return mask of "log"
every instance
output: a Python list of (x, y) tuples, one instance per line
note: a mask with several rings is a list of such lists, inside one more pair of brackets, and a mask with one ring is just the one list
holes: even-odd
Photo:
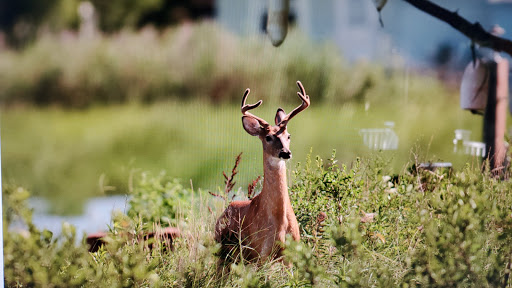
[[(180, 232), (178, 228), (172, 227), (165, 227), (167, 228), (157, 229), (157, 230), (139, 234), (136, 238), (145, 242), (149, 249), (153, 249), (155, 241), (159, 241), (166, 251), (168, 248), (171, 252), (174, 250), (173, 242), (176, 238), (180, 237)], [(108, 232), (96, 232), (88, 235), (86, 239), (86, 243), (88, 244), (88, 248), (89, 252), (93, 253), (98, 251), (103, 245), (107, 244), (107, 240)]]

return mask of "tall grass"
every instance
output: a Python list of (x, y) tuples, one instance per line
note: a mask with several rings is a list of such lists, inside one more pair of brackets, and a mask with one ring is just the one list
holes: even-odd
[[(191, 191), (159, 176), (134, 183), (135, 190), (142, 189), (149, 193), (135, 193), (133, 197), (135, 205), (130, 208), (130, 216), (115, 215), (107, 244), (96, 253), (88, 253), (83, 245), (75, 246), (76, 235), (72, 226), (64, 224), (63, 235), (53, 235), (49, 230), (40, 231), (31, 224), (30, 212), (23, 203), (29, 192), (16, 186), (7, 186), (4, 191), (4, 226), (17, 217), (28, 223), (29, 230), (21, 233), (13, 231), (5, 232), (5, 283), (10, 287), (38, 286), (43, 287), (317, 287), (510, 287), (512, 219), (510, 215), (510, 183), (481, 172), (480, 168), (467, 166), (458, 171), (443, 170), (427, 171), (408, 166), (392, 178), (387, 172), (387, 163), (375, 158), (363, 158), (348, 165), (340, 165), (335, 157), (325, 160), (310, 157), (308, 161), (293, 171), (293, 184), (290, 188), (291, 201), (301, 227), (301, 243), (287, 242), (285, 253), (289, 266), (279, 261), (266, 261), (261, 265), (237, 263), (230, 266), (230, 272), (222, 274), (216, 253), (219, 247), (213, 240), (214, 221), (226, 204), (199, 190)], [(164, 250), (156, 243), (151, 251), (138, 235), (144, 230), (174, 222), (181, 230), (181, 237), (174, 240), (174, 251)], [(159, 214), (164, 211), (176, 211), (169, 221), (163, 221)], [(179, 199), (178, 195), (190, 194), (190, 199)], [(317, 216), (322, 211), (325, 217), (321, 222)], [(146, 184), (160, 182), (160, 187)], [(168, 204), (154, 206), (158, 202)]]

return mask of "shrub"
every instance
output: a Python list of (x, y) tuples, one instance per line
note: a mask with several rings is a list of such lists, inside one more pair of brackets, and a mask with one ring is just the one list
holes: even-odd
[[(67, 107), (87, 107), (94, 104), (111, 104), (129, 102), (147, 103), (163, 99), (202, 99), (215, 103), (238, 102), (245, 88), (251, 87), (261, 99), (277, 103), (290, 102), (297, 103), (294, 81), (299, 80), (303, 82), (309, 94), (314, 96), (316, 103), (345, 103), (351, 101), (362, 102), (391, 94), (401, 86), (394, 74), (387, 74), (380, 66), (362, 64), (346, 65), (333, 44), (318, 44), (293, 30), (277, 55), (269, 49), (262, 37), (244, 38), (236, 37), (212, 22), (180, 25), (162, 32), (149, 27), (137, 32), (122, 31), (109, 36), (99, 35), (93, 38), (83, 39), (74, 34), (56, 35), (46, 34), (22, 51), (4, 51), (0, 56), (0, 100), (6, 104), (15, 103), (26, 103), (40, 105), (58, 104)], [(424, 88), (411, 85), (411, 95)], [(152, 0), (140, 5), (158, 5), (157, 1)], [(430, 89), (442, 90), (439, 85), (429, 85)]]
[[(10, 186), (3, 189), (4, 219), (4, 264), (5, 286), (10, 287), (112, 287), (157, 286), (162, 284), (157, 273), (157, 268), (163, 265), (163, 256), (166, 252), (158, 246), (150, 253), (147, 248), (147, 244), (132, 236), (141, 232), (142, 228), (135, 220), (125, 216), (118, 216), (114, 218), (111, 232), (108, 237), (107, 244), (96, 253), (88, 253), (85, 238), (77, 239), (75, 228), (67, 223), (63, 223), (62, 235), (54, 235), (51, 231), (45, 230), (41, 231), (33, 225), (31, 212), (27, 207), (25, 201), (30, 194), (24, 189), (16, 186)], [(28, 230), (6, 230), (15, 221), (19, 227), (23, 223)]]
[(296, 178), (291, 194), (297, 217), (301, 223), (302, 235), (309, 246), (315, 248), (320, 241), (316, 240), (314, 215), (319, 211), (327, 212), (328, 232), (322, 236), (330, 239), (327, 248), (316, 254), (320, 261), (333, 275), (331, 281), (340, 287), (373, 286), (383, 287), (396, 286), (465, 287), (471, 286), (486, 287), (506, 286), (509, 278), (511, 227), (512, 219), (510, 212), (512, 198), (507, 195), (511, 184), (507, 181), (501, 181), (468, 165), (460, 172), (445, 170), (429, 171), (413, 168), (393, 177), (379, 175), (384, 171), (382, 165), (375, 161), (364, 164), (357, 160), (351, 169), (337, 167), (334, 157), (325, 165), (319, 157), (314, 168), (309, 160), (302, 169), (294, 172)]
[(412, 286), (423, 285), (428, 285), (432, 287), (462, 286), (495, 287), (506, 285), (503, 273), (510, 273), (503, 269), (510, 260), (511, 251), (510, 244), (511, 236), (510, 197), (500, 203), (498, 199), (503, 197), (505, 183), (501, 183), (487, 175), (483, 175), (468, 168), (461, 172), (456, 174), (450, 182), (441, 181), (435, 192), (429, 200), (430, 209), (422, 208), (419, 212), (424, 235), (423, 242), (407, 259), (410, 268), (405, 278)]
[(311, 152), (307, 157), (304, 167), (299, 163), (293, 173), (293, 185), (290, 190), (291, 199), (297, 218), (302, 230), (302, 236), (307, 242), (311, 241), (318, 232), (318, 215), (323, 212), (327, 215), (328, 224), (331, 225), (353, 208), (359, 202), (364, 186), (359, 160), (356, 161), (352, 169), (347, 168), (344, 164), (340, 168), (337, 163), (335, 150), (326, 164), (318, 155), (313, 163), (311, 159)]
[[(188, 192), (178, 183), (162, 174), (155, 176), (147, 175), (134, 184), (134, 207), (128, 215), (115, 215), (109, 236), (108, 244), (97, 252), (90, 255), (82, 245), (76, 246), (76, 238), (73, 227), (64, 224), (63, 234), (56, 237), (49, 231), (40, 231), (31, 224), (31, 216), (23, 202), (29, 195), (26, 190), (13, 186), (6, 187), (3, 194), (5, 227), (17, 219), (23, 219), (29, 229), (22, 233), (11, 231), (5, 233), (5, 283), (10, 287), (32, 286), (45, 287), (98, 287), (159, 286), (192, 287), (405, 287), (505, 287), (509, 285), (512, 249), (511, 182), (500, 180), (469, 166), (460, 171), (440, 170), (430, 171), (419, 169), (415, 165), (392, 177), (387, 175), (385, 163), (378, 159), (369, 161), (355, 161), (350, 169), (344, 165), (338, 166), (334, 156), (326, 162), (317, 157), (314, 166), (310, 160), (294, 172), (295, 183), (291, 190), (292, 205), (301, 224), (303, 241), (296, 243), (288, 241), (285, 254), (288, 267), (272, 261), (258, 265), (244, 264), (232, 265), (230, 274), (218, 274), (215, 253), (220, 246), (213, 241), (215, 213), (207, 208), (201, 197), (198, 206), (188, 200)], [(147, 245), (134, 236), (146, 228), (142, 219), (148, 223), (162, 222), (162, 214), (177, 211), (180, 226), (183, 236), (175, 241), (175, 251), (170, 254), (157, 246), (152, 250), (147, 249)], [(172, 195), (180, 195), (174, 201), (166, 202)], [(188, 207), (184, 211), (175, 207)]]
[(187, 211), (191, 208), (189, 204), (191, 200), (193, 192), (183, 187), (178, 180), (167, 176), (163, 172), (156, 176), (153, 176), (147, 173), (142, 173), (140, 177), (137, 177), (131, 196), (129, 203), (129, 208), (126, 214), (133, 219), (137, 219), (143, 223), (146, 229), (152, 229), (155, 224), (166, 226), (177, 225), (176, 221), (179, 208), (183, 211)]

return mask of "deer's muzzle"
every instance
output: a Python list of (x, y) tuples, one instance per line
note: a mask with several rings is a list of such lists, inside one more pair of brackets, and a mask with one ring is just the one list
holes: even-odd
[(293, 156), (292, 155), (291, 151), (284, 151), (284, 150), (280, 152), (278, 156), (279, 158), (284, 159), (289, 159)]

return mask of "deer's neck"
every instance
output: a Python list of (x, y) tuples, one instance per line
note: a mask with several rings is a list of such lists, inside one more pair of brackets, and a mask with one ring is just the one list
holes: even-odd
[(264, 154), (264, 177), (261, 195), (262, 199), (265, 203), (265, 205), (274, 215), (283, 213), (283, 216), (285, 213), (290, 201), (288, 191), (286, 172), (286, 164), (284, 160), (278, 159)]

